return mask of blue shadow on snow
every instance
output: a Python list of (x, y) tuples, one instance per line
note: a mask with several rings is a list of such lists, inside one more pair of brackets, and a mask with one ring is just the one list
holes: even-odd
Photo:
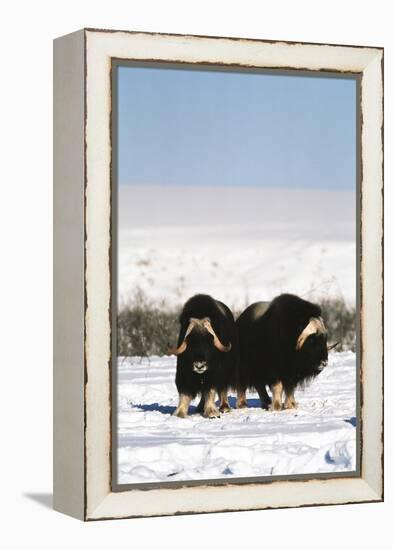
[(350, 417), (352, 418), (344, 419), (344, 421), (350, 424), (354, 427), (358, 426), (357, 425), (357, 421), (356, 417)]
[[(138, 404), (132, 403), (131, 406), (142, 410), (146, 412), (149, 411), (156, 411), (162, 414), (172, 415), (176, 408), (175, 406), (169, 406), (161, 405), (157, 403), (145, 404)], [(260, 399), (247, 399), (248, 408), (260, 408)], [(236, 398), (231, 396), (228, 399), (231, 408), (236, 408)], [(189, 409), (189, 414), (197, 414), (197, 407), (192, 405), (191, 405)], [(218, 406), (218, 400), (217, 402)]]
[[(156, 411), (161, 413), (162, 414), (172, 415), (176, 408), (175, 406), (170, 406), (160, 405), (157, 403), (153, 403), (151, 404), (132, 404), (132, 407), (140, 409), (147, 412), (148, 411)], [(196, 406), (190, 406), (189, 410), (189, 414), (193, 414), (196, 413)]]
[[(247, 401), (247, 407), (250, 408), (260, 408), (260, 400), (257, 398), (252, 399), (248, 398)], [(228, 401), (231, 408), (236, 408), (236, 398), (231, 396), (229, 396)]]

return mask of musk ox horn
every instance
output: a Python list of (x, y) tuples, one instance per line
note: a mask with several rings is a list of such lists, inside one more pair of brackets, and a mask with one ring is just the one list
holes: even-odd
[(328, 350), (329, 351), (337, 347), (340, 343), (341, 342), (337, 342), (333, 344), (328, 346), (327, 348)]
[(183, 341), (178, 348), (169, 349), (168, 351), (169, 353), (177, 356), (183, 353), (187, 348), (187, 344), (186, 339), (187, 337), (193, 329), (196, 323), (195, 322), (196, 320), (191, 318), (184, 337)]
[(213, 335), (214, 341), (214, 345), (219, 351), (223, 352), (227, 352), (231, 351), (232, 346), (230, 342), (228, 346), (224, 346), (219, 339), (211, 325), (210, 318), (209, 320), (208, 318), (203, 320), (203, 325), (209, 333)]
[(318, 318), (312, 317), (307, 325), (298, 337), (296, 346), (296, 350), (300, 350), (309, 336), (313, 334), (322, 334), (326, 333), (326, 329), (323, 321), (321, 317)]

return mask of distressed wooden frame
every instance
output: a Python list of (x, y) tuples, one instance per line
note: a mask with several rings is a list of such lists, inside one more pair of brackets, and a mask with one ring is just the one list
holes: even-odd
[[(54, 51), (54, 204), (55, 224), (54, 237), (55, 275), (54, 298), (54, 509), (84, 520), (149, 516), (379, 501), (383, 500), (383, 48), (280, 42), (229, 38), (171, 35), (85, 29), (55, 40)], [(196, 486), (150, 488), (113, 492), (111, 480), (111, 70), (113, 60), (208, 64), (236, 67), (344, 73), (357, 74), (360, 79), (361, 136), (359, 248), (361, 340), (360, 358), (361, 386), (361, 467), (359, 477), (277, 481), (213, 486), (203, 482)]]

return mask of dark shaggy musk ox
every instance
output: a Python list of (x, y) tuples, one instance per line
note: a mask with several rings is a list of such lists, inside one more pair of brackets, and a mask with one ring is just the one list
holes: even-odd
[(186, 417), (191, 400), (200, 394), (201, 400), (198, 406), (198, 411), (210, 418), (220, 416), (215, 404), (215, 397), (216, 391), (220, 396), (220, 411), (224, 412), (230, 410), (227, 399), (227, 391), (230, 386), (234, 386), (236, 368), (237, 346), (237, 334), (233, 314), (225, 304), (208, 295), (198, 294), (189, 299), (184, 306), (179, 319), (180, 327), (177, 349), (170, 351), (177, 356), (176, 384), (179, 395), (179, 405), (173, 414), (182, 418)]
[[(303, 383), (319, 374), (327, 364), (328, 356), (327, 335), (319, 306), (290, 294), (284, 294), (275, 298), (271, 303), (259, 302), (252, 304), (241, 314), (236, 323), (238, 331), (239, 345), (239, 369), (237, 387), (237, 408), (247, 407), (246, 392), (247, 388), (255, 388), (259, 395), (262, 408), (281, 409), (283, 390), (285, 394), (284, 408), (291, 409), (296, 407), (294, 392), (297, 385)], [(266, 390), (266, 385), (270, 386), (272, 393), (272, 402)]]

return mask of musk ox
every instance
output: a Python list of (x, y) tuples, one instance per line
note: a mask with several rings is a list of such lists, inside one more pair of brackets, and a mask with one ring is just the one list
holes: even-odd
[[(296, 387), (319, 374), (327, 364), (328, 354), (327, 333), (321, 314), (320, 306), (290, 294), (284, 294), (275, 298), (271, 303), (259, 302), (252, 304), (241, 314), (236, 323), (238, 331), (239, 345), (239, 368), (237, 386), (237, 408), (247, 407), (246, 392), (247, 388), (255, 388), (259, 395), (262, 408), (281, 409), (283, 390), (285, 394), (284, 408), (291, 409), (296, 408), (294, 393)], [(272, 393), (272, 401), (266, 390), (266, 386), (270, 386)]]
[(180, 327), (177, 349), (170, 351), (177, 356), (176, 384), (179, 395), (179, 405), (173, 414), (182, 418), (186, 417), (191, 400), (201, 394), (201, 400), (198, 406), (198, 411), (210, 418), (220, 416), (215, 404), (215, 393), (220, 395), (220, 412), (230, 411), (227, 398), (227, 391), (230, 386), (234, 386), (237, 352), (237, 334), (233, 314), (225, 304), (208, 295), (198, 294), (189, 299), (184, 306), (179, 319)]

